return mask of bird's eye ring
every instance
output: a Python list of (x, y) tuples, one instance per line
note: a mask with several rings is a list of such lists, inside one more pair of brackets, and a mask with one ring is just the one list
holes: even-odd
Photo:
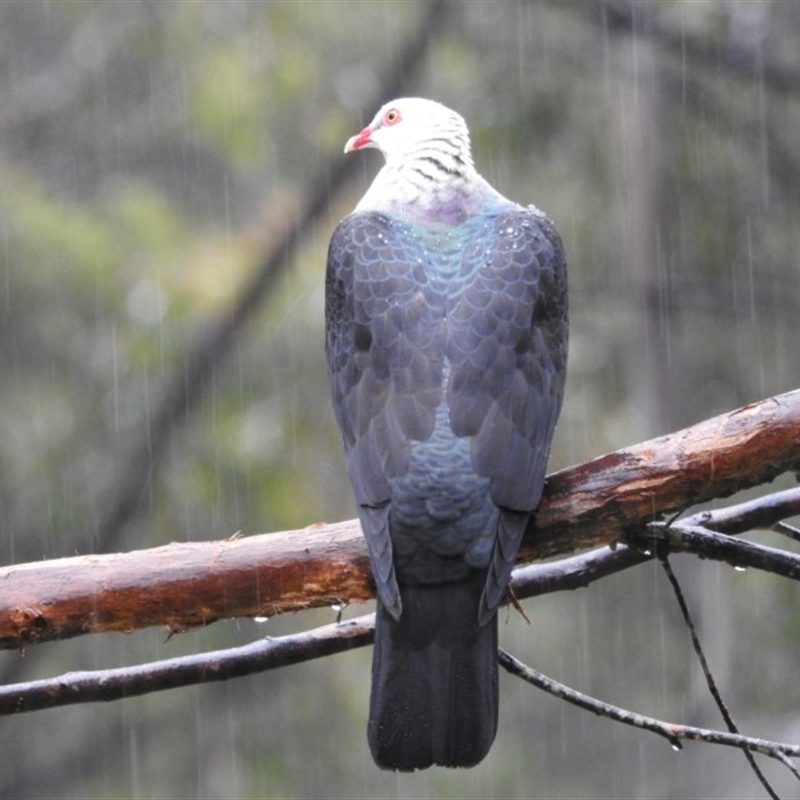
[(389, 126), (397, 124), (401, 119), (401, 115), (398, 109), (393, 108), (387, 111), (384, 116), (383, 119), (384, 124)]

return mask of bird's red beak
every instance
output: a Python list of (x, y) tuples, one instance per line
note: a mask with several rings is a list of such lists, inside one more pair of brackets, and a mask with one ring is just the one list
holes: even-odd
[(359, 149), (371, 143), (371, 137), (372, 131), (371, 127), (365, 127), (361, 132), (356, 135), (351, 137), (346, 143), (344, 149), (344, 153), (349, 153)]

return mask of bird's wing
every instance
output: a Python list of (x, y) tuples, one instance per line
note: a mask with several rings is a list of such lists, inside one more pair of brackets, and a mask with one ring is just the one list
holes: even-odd
[(492, 501), (501, 509), (501, 518), (482, 606), (482, 617), (490, 614), (503, 596), (526, 524), (527, 514), (537, 507), (542, 493), (551, 439), (561, 404), (565, 376), (568, 334), (566, 268), (563, 246), (554, 226), (537, 210), (518, 208), (485, 216), (464, 253), (481, 264), (448, 313), (448, 331), (445, 352), (451, 367), (447, 396), (452, 428), (458, 436), (472, 436), (472, 460), (477, 473), (489, 477)]
[(442, 401), (442, 299), (438, 301), (426, 275), (423, 245), (409, 225), (375, 212), (355, 212), (340, 222), (330, 242), (326, 273), (326, 352), (335, 414), (343, 435), (348, 469), (373, 566), (380, 599), (394, 616), (400, 617), (400, 598), (394, 573), (388, 523), (391, 478), (405, 474), (409, 465), (411, 441), (428, 439), (433, 429), (436, 408)]

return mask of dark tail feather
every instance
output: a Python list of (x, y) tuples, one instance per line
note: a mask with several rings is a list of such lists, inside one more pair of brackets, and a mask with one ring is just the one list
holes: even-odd
[(380, 768), (408, 771), (425, 768), (435, 764), (448, 767), (470, 767), (481, 761), (490, 749), (496, 733), (498, 713), (497, 632), (496, 612), (484, 625), (478, 625), (478, 607), (485, 581), (485, 573), (478, 573), (470, 582), (401, 587), (403, 613), (397, 623), (378, 601), (373, 659), (368, 740), (374, 760)]

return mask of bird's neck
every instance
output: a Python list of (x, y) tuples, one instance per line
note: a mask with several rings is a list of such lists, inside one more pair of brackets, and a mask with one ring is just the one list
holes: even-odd
[(401, 217), (416, 223), (456, 225), (484, 211), (487, 205), (500, 197), (477, 173), (470, 162), (443, 164), (428, 158), (402, 160), (390, 160), (381, 170), (356, 208), (357, 211), (379, 211)]

